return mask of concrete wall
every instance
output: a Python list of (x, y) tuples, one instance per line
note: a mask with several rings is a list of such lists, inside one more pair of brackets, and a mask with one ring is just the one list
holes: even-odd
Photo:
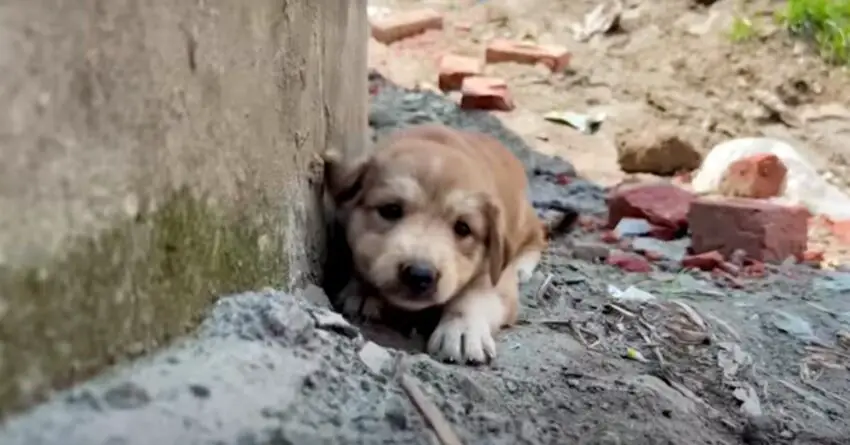
[(47, 0), (11, 0), (0, 3), (0, 413), (8, 413), (40, 400), (50, 390), (87, 377), (128, 356), (142, 354), (189, 330), (216, 295), (266, 286), (291, 287), (314, 277), (323, 243), (317, 199), (319, 187), (311, 161), (329, 144), (362, 151), (366, 129), (366, 0), (203, 0), (180, 2), (169, 0), (81, 0), (67, 3)]

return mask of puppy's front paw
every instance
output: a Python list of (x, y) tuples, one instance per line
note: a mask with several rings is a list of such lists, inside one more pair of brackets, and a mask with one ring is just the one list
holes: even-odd
[(327, 165), (334, 166), (342, 162), (343, 158), (343, 153), (336, 149), (329, 149), (321, 154), (321, 158), (323, 162)]
[(438, 359), (458, 363), (466, 363), (479, 364), (489, 362), (496, 354), (496, 346), (490, 328), (489, 323), (486, 318), (469, 314), (457, 315), (445, 315), (429, 339), (427, 347), (428, 353)]
[(358, 295), (346, 295), (342, 303), (342, 313), (347, 317), (354, 319), (366, 320), (371, 321), (376, 321), (380, 319), (383, 304), (378, 298)]

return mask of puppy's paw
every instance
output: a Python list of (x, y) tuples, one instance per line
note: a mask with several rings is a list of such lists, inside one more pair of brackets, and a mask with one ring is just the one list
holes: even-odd
[(380, 319), (383, 306), (382, 301), (375, 297), (356, 295), (346, 295), (342, 303), (342, 311), (343, 315), (352, 319), (372, 321), (376, 321)]
[(343, 160), (343, 156), (342, 152), (336, 149), (329, 149), (323, 153), (322, 153), (321, 157), (326, 166), (333, 166), (342, 162)]
[(496, 356), (496, 346), (487, 318), (470, 314), (461, 315), (445, 315), (429, 339), (427, 347), (429, 354), (440, 360), (458, 363), (465, 363), (480, 364), (488, 362)]

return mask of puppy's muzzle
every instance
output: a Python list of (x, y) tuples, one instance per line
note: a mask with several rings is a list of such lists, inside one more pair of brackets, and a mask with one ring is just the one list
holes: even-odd
[(398, 280), (409, 291), (412, 296), (419, 297), (429, 296), (435, 289), (440, 276), (439, 272), (432, 264), (422, 261), (412, 261), (400, 265), (398, 273)]

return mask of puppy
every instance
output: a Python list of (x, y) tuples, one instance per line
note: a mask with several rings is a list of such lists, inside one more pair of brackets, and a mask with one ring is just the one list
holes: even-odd
[(337, 216), (345, 229), (359, 286), (347, 296), (344, 312), (358, 312), (376, 318), (385, 303), (407, 311), (417, 311), (436, 306), (442, 307), (441, 319), (427, 342), (427, 352), (445, 361), (483, 363), (496, 355), (494, 335), (500, 328), (513, 324), (517, 320), (519, 283), (530, 279), (547, 244), (545, 228), (526, 196), (528, 184), (523, 164), (505, 147), (491, 136), (428, 124), (400, 130), (379, 143), (372, 153), (352, 162), (344, 162), (337, 151), (325, 154), (326, 189), (337, 210)]

